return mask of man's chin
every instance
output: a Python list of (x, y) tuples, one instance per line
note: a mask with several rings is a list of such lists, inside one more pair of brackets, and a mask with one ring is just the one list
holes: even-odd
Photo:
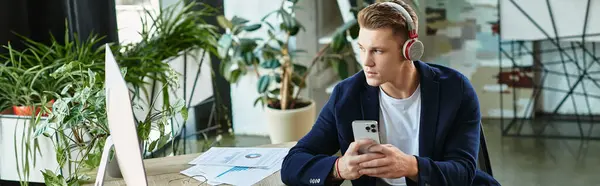
[(375, 87), (380, 86), (381, 84), (379, 80), (370, 78), (367, 78), (366, 80), (368, 85)]

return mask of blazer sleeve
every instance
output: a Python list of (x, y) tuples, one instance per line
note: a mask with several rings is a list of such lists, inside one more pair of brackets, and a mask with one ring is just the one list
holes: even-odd
[(426, 157), (417, 157), (418, 167), (419, 171), (418, 176), (418, 185), (441, 185), (470, 185), (475, 177), (476, 167), (476, 159), (479, 149), (480, 127), (481, 115), (477, 96), (472, 86), (467, 78), (462, 75), (462, 86), (463, 94), (459, 108), (454, 123), (445, 139), (444, 152), (442, 161), (435, 161)]
[(334, 89), (329, 99), (321, 111), (312, 129), (291, 149), (284, 159), (282, 164), (281, 175), (282, 181), (287, 185), (311, 185), (340, 184), (342, 183), (329, 183), (328, 176), (330, 174), (337, 157), (333, 156), (339, 149), (339, 143), (337, 138), (338, 134), (336, 126), (335, 111), (335, 105), (339, 92), (338, 84)]

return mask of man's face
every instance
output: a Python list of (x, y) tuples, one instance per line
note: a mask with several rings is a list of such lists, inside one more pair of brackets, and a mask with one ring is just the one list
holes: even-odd
[(370, 86), (380, 86), (380, 85), (390, 81), (397, 76), (403, 61), (405, 60), (401, 53), (400, 37), (393, 34), (393, 30), (389, 28), (373, 29), (369, 29), (361, 28), (359, 33), (358, 42), (360, 49), (360, 58), (367, 81)]

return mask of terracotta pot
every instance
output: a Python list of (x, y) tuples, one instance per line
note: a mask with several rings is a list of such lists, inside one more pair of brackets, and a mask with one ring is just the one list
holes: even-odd
[[(13, 106), (13, 113), (14, 115), (23, 116), (31, 116), (32, 114), (32, 110), (33, 110), (32, 106)], [(54, 100), (51, 100), (46, 106), (51, 110), (52, 110), (52, 106), (54, 102)], [(41, 108), (38, 107), (35, 112), (36, 116), (40, 111), (41, 113)], [(49, 114), (44, 114), (41, 116), (46, 116)]]
[(2, 111), (0, 111), (0, 115), (11, 115), (12, 113), (12, 109), (8, 108)]

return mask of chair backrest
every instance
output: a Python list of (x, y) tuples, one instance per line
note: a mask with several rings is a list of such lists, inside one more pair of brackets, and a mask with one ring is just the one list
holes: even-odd
[(478, 155), (478, 163), (477, 167), (488, 174), (493, 177), (491, 164), (490, 161), (487, 148), (486, 140), (483, 127), (480, 122), (480, 147)]

